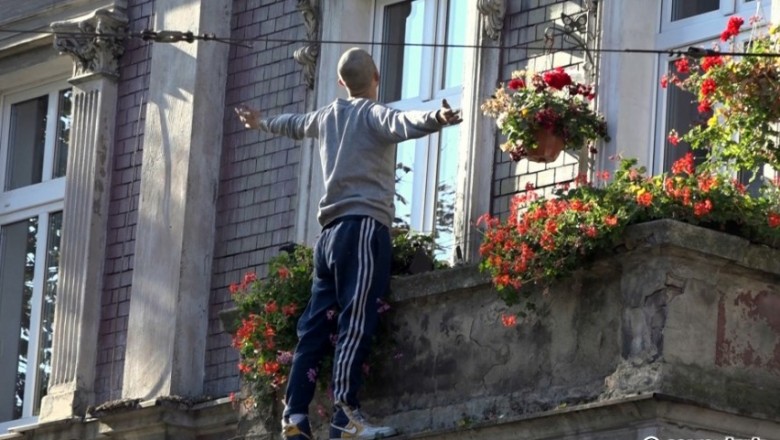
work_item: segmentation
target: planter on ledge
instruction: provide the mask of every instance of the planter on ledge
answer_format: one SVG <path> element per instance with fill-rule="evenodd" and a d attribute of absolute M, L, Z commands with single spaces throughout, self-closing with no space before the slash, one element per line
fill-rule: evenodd
<path fill-rule="evenodd" d="M 628 227 L 623 249 L 551 287 L 549 295 L 534 295 L 541 312 L 531 321 L 510 329 L 501 326 L 500 315 L 507 310 L 490 286 L 488 278 L 470 266 L 395 279 L 392 285 L 392 312 L 388 322 L 399 356 L 375 368 L 363 395 L 363 408 L 374 418 L 409 433 L 421 433 L 414 438 L 525 438 L 529 439 L 566 438 L 632 439 L 653 436 L 660 438 L 780 438 L 780 251 L 750 243 L 740 238 L 674 221 L 662 220 Z"/>

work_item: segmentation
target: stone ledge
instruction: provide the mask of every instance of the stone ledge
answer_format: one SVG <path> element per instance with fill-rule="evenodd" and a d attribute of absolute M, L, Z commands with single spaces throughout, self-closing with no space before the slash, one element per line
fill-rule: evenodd
<path fill-rule="evenodd" d="M 752 243 L 748 240 L 737 236 L 668 219 L 663 219 L 629 226 L 626 230 L 624 238 L 626 247 L 630 250 L 640 250 L 645 248 L 663 246 L 672 246 L 701 253 L 705 255 L 715 256 L 747 268 L 763 271 L 773 275 L 780 275 L 780 251 L 760 243 Z"/>
<path fill-rule="evenodd" d="M 714 410 L 704 405 L 659 393 L 654 393 L 593 403 L 570 406 L 513 418 L 503 418 L 477 423 L 464 422 L 457 428 L 401 435 L 398 440 L 437 439 L 458 440 L 462 439 L 487 438 L 494 440 L 514 440 L 519 438 L 536 439 L 588 439 L 611 440 L 642 439 L 652 435 L 661 438 L 724 438 L 729 435 L 738 438 L 759 437 L 763 440 L 780 440 L 780 423 Z"/>

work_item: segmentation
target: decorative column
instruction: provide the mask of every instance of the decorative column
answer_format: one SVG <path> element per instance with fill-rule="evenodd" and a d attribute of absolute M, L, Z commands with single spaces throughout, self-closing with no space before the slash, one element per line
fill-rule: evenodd
<path fill-rule="evenodd" d="M 458 193 L 470 196 L 458 197 L 455 221 L 456 241 L 461 247 L 458 259 L 473 262 L 479 261 L 479 245 L 483 236 L 474 226 L 481 215 L 490 211 L 490 199 L 481 195 L 490 194 L 492 183 L 492 173 L 496 136 L 496 125 L 488 118 L 481 117 L 479 109 L 485 96 L 493 92 L 499 80 L 501 68 L 501 50 L 497 48 L 503 42 L 501 37 L 505 20 L 506 0 L 478 0 L 476 6 L 479 17 L 465 30 L 467 44 L 481 45 L 482 49 L 465 51 L 464 64 L 469 70 L 465 77 L 472 78 L 464 84 L 462 106 L 473 110 L 465 114 L 460 135 L 468 140 L 467 144 L 473 146 L 460 163 L 461 169 L 458 173 L 466 177 L 458 182 Z"/>
<path fill-rule="evenodd" d="M 73 86 L 73 119 L 67 168 L 60 264 L 60 276 L 54 321 L 53 358 L 48 394 L 43 398 L 40 421 L 56 420 L 84 414 L 88 405 L 92 404 L 105 251 L 111 166 L 117 98 L 118 59 L 124 51 L 121 35 L 125 33 L 128 21 L 124 13 L 118 10 L 100 9 L 86 19 L 52 23 L 51 27 L 55 33 L 54 48 L 73 57 L 74 69 L 70 82 Z"/>
<path fill-rule="evenodd" d="M 155 43 L 152 53 L 150 79 L 144 129 L 142 169 L 122 394 L 124 398 L 152 399 L 163 396 L 197 396 L 202 394 L 205 371 L 205 357 L 215 229 L 216 206 L 219 182 L 229 45 L 213 41 Z M 197 34 L 230 35 L 231 0 L 168 0 L 155 2 L 153 14 L 156 18 L 155 29 L 185 29 Z M 183 433 L 168 438 L 184 439 Z"/>

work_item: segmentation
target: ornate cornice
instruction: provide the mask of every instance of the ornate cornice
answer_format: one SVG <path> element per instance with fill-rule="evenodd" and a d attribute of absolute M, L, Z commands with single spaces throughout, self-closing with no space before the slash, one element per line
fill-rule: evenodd
<path fill-rule="evenodd" d="M 495 41 L 499 41 L 503 27 L 506 7 L 505 0 L 478 0 L 477 7 L 481 16 L 483 31 L 486 36 Z"/>
<path fill-rule="evenodd" d="M 316 66 L 320 50 L 320 45 L 318 41 L 320 30 L 320 19 L 319 0 L 298 0 L 297 8 L 302 14 L 307 32 L 307 38 L 310 43 L 296 50 L 293 56 L 296 61 L 303 66 L 304 72 L 304 78 L 309 88 L 313 90 L 314 86 L 316 73 Z"/>
<path fill-rule="evenodd" d="M 118 60 L 124 51 L 123 39 L 128 25 L 128 18 L 124 13 L 106 8 L 97 10 L 88 18 L 80 20 L 52 22 L 51 27 L 55 34 L 54 46 L 59 52 L 70 54 L 74 61 L 74 68 L 73 79 L 94 75 L 103 75 L 119 78 L 119 67 Z"/>

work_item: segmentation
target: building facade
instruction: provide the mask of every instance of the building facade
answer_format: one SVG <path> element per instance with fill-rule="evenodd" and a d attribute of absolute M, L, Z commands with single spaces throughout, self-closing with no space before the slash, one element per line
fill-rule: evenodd
<path fill-rule="evenodd" d="M 613 168 L 609 156 L 635 157 L 655 173 L 667 169 L 682 152 L 670 148 L 664 133 L 691 120 L 689 97 L 657 85 L 673 59 L 664 54 L 629 54 L 598 49 L 672 50 L 715 42 L 730 16 L 780 15 L 779 0 L 105 0 L 0 0 L 0 297 L 0 439 L 119 438 L 216 440 L 237 437 L 239 416 L 228 396 L 239 390 L 238 356 L 220 322 L 219 313 L 232 307 L 228 286 L 249 270 L 264 276 L 268 262 L 285 243 L 313 243 L 319 231 L 315 211 L 324 187 L 314 141 L 294 141 L 244 129 L 234 116 L 233 107 L 245 103 L 268 114 L 309 111 L 344 95 L 337 83 L 336 64 L 342 51 L 357 45 L 372 53 L 382 74 L 379 99 L 399 109 L 436 109 L 443 98 L 463 110 L 464 122 L 427 138 L 398 145 L 398 222 L 420 231 L 437 233 L 440 259 L 467 266 L 477 263 L 480 235 L 474 223 L 482 213 L 507 214 L 510 198 L 531 184 L 547 192 L 585 172 Z M 512 161 L 497 148 L 500 139 L 493 121 L 480 115 L 479 104 L 517 69 L 545 70 L 564 66 L 598 82 L 597 107 L 607 116 L 612 141 L 599 146 L 599 154 L 564 154 L 551 164 Z M 581 29 L 565 28 L 561 14 L 583 19 Z M 224 37 L 189 40 L 186 34 L 164 34 L 163 30 Z"/>

